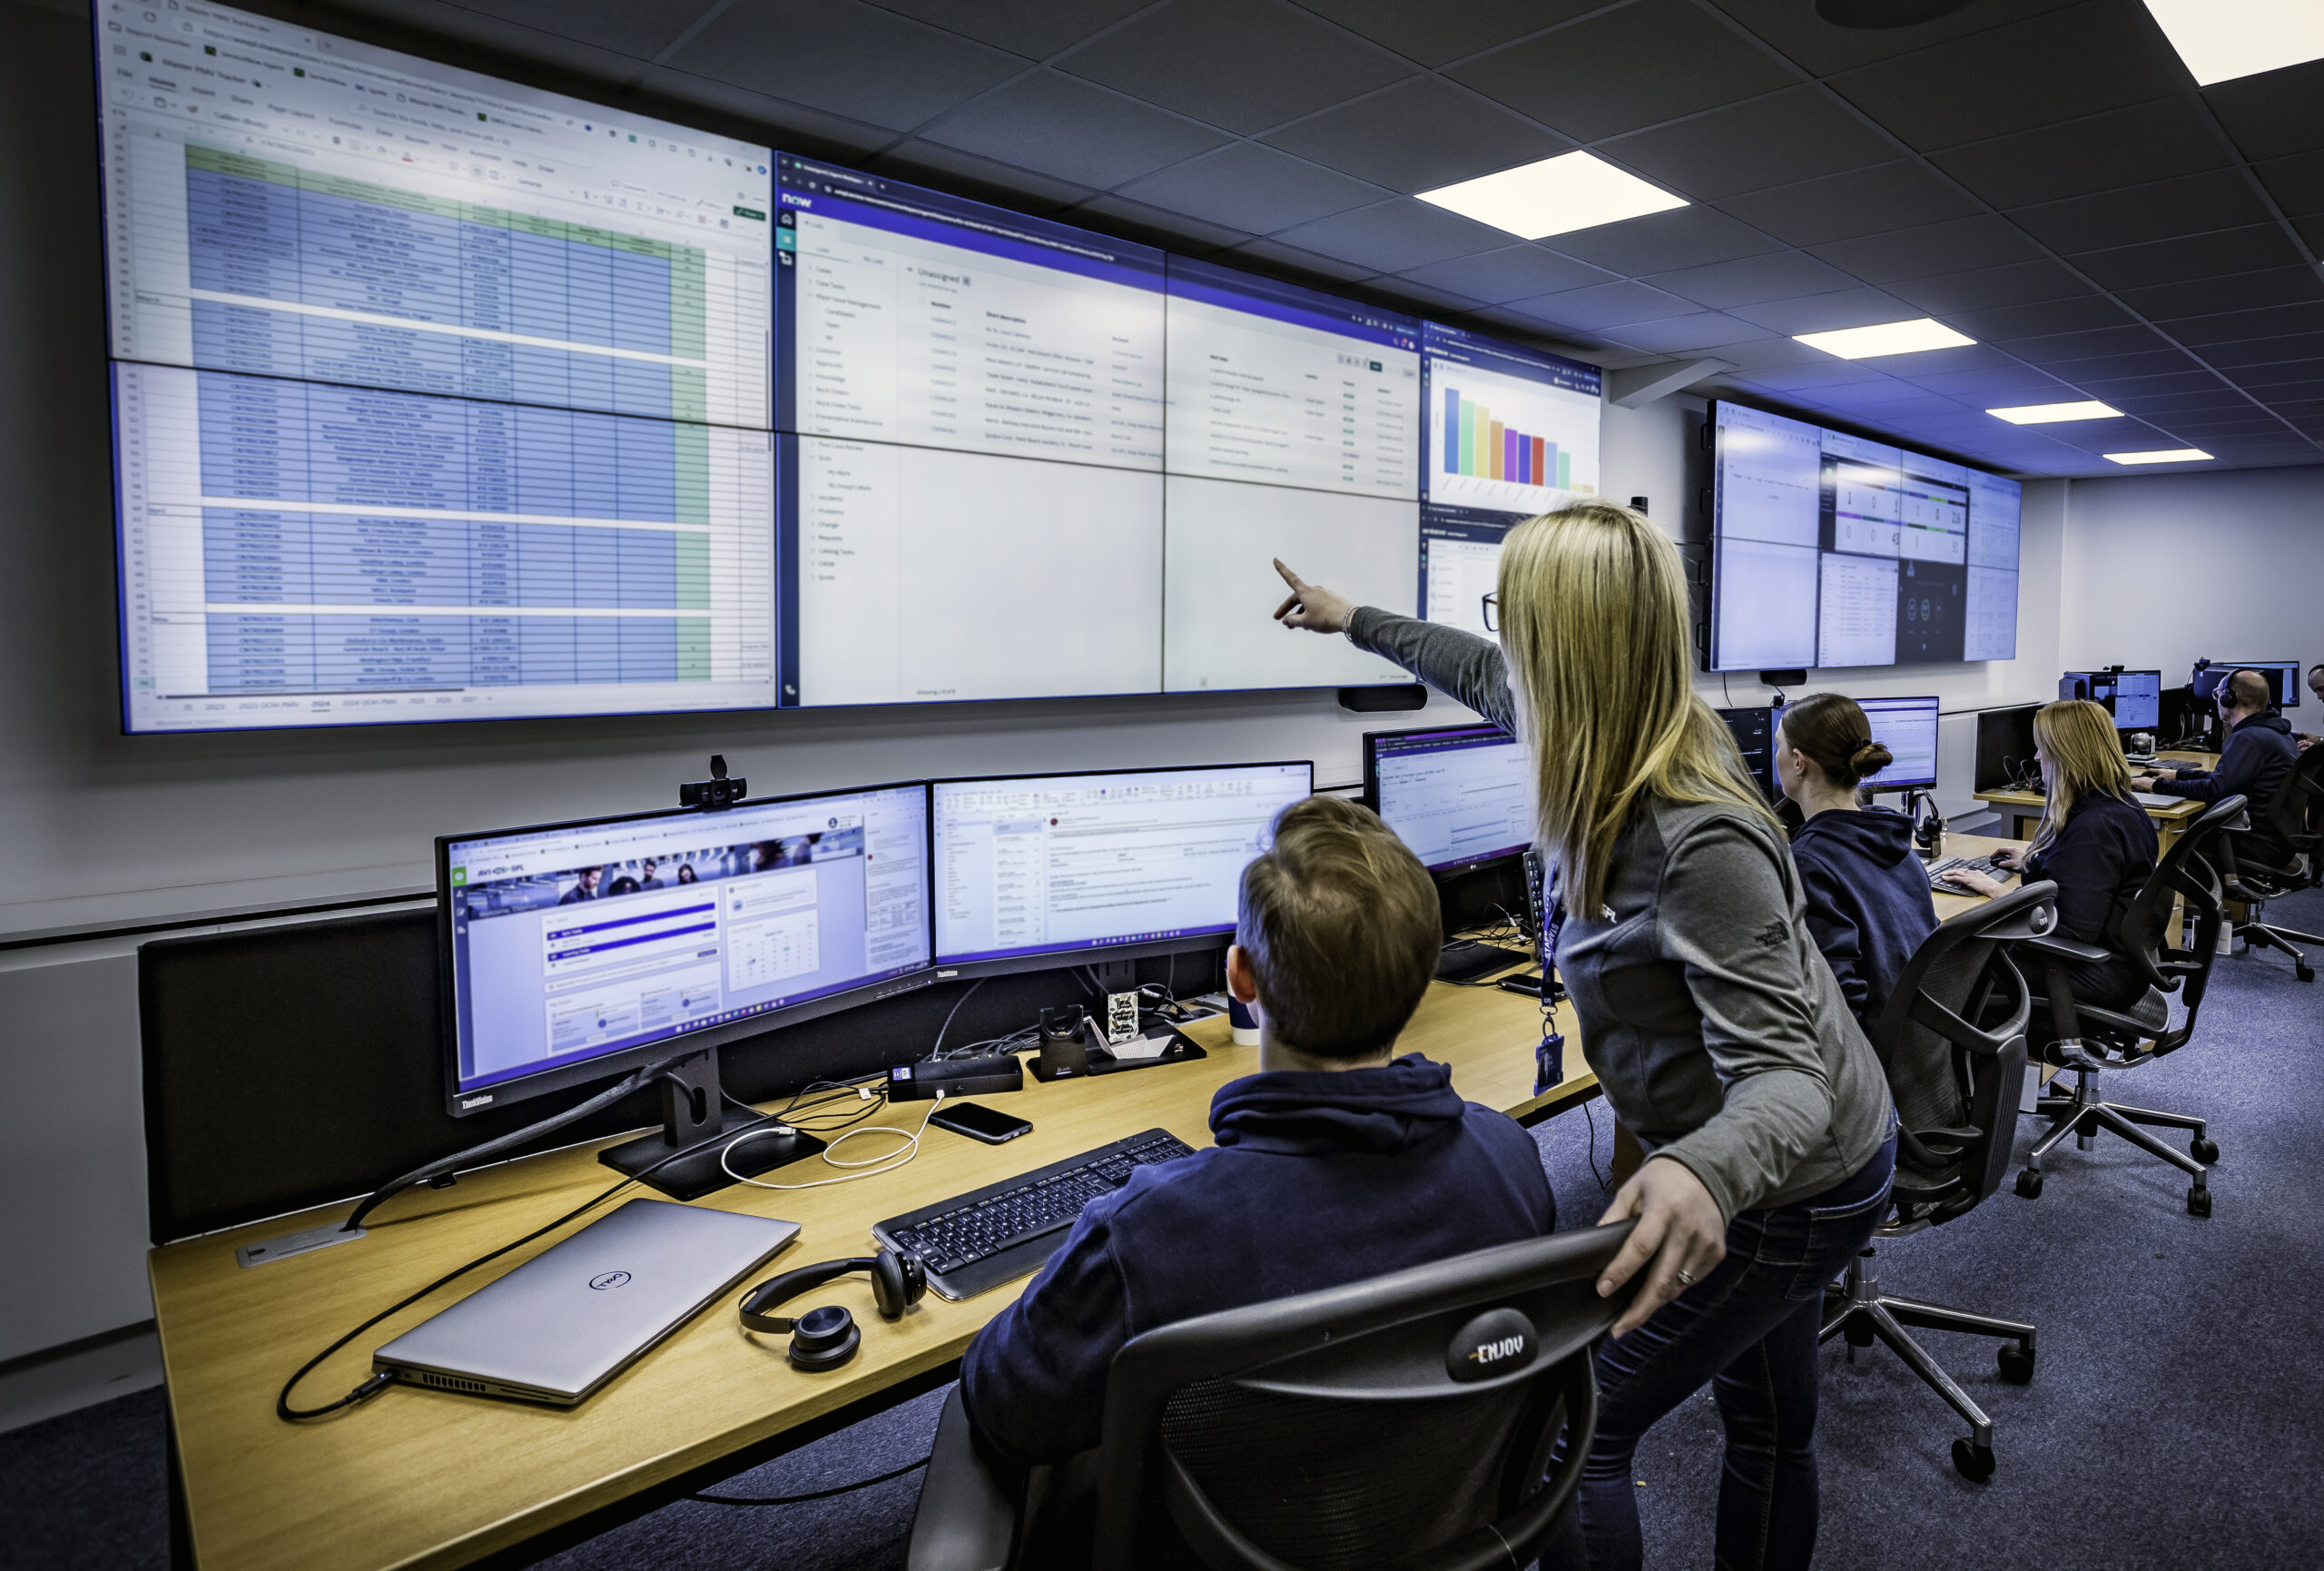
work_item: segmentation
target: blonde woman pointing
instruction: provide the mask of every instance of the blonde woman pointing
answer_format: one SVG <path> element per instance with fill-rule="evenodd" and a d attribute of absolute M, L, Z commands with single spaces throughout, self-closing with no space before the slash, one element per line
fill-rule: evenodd
<path fill-rule="evenodd" d="M 1727 1431 L 1717 1519 L 1717 1562 L 1725 1568 L 1806 1566 L 1818 1516 L 1814 1433 L 1823 1288 L 1866 1242 L 1884 1211 L 1895 1161 L 1894 1117 L 1882 1069 L 1808 931 L 1802 886 L 1781 830 L 1718 718 L 1689 687 L 1685 585 L 1676 548 L 1659 529 L 1629 509 L 1592 503 L 1527 521 L 1509 534 L 1486 614 L 1506 644 L 1351 603 L 1277 564 L 1293 592 L 1275 614 L 1288 627 L 1344 636 L 1511 729 L 1530 746 L 1540 845 L 1554 867 L 1553 956 L 1576 1010 L 1585 1055 L 1614 1110 L 1650 1154 L 1600 1220 L 1637 1217 L 1638 1228 L 1599 1286 L 1605 1294 L 1642 1272 L 1639 1297 L 1597 1354 L 1602 1411 L 1574 1517 L 1542 1566 L 1613 1571 L 1642 1563 L 1631 1458 L 1646 1429 L 1709 1380 Z"/>

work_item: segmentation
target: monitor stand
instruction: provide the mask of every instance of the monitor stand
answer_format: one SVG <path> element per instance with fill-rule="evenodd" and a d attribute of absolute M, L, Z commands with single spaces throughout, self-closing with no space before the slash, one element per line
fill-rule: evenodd
<path fill-rule="evenodd" d="M 728 1141 L 753 1128 L 782 1128 L 773 1119 L 743 1109 L 729 1107 L 721 1092 L 717 1049 L 712 1047 L 670 1070 L 659 1081 L 665 1112 L 662 1131 L 600 1151 L 598 1161 L 677 1200 L 690 1200 L 732 1185 L 738 1176 L 753 1177 L 813 1155 L 824 1150 L 825 1142 L 804 1131 L 758 1136 L 735 1148 L 724 1165 L 721 1157 Z M 689 1153 L 655 1167 L 678 1151 Z"/>

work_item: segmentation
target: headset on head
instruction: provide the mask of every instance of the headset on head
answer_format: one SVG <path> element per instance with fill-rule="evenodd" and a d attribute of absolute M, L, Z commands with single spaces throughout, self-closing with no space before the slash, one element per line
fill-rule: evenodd
<path fill-rule="evenodd" d="M 805 1370 L 832 1369 L 849 1361 L 860 1348 L 861 1333 L 846 1308 L 821 1306 L 795 1318 L 773 1315 L 767 1311 L 790 1299 L 854 1271 L 865 1271 L 871 1276 L 876 1307 L 883 1319 L 894 1320 L 926 1294 L 927 1274 L 920 1257 L 882 1249 L 873 1255 L 818 1263 L 785 1272 L 750 1289 L 739 1302 L 740 1323 L 749 1330 L 793 1336 L 785 1353 L 792 1365 Z"/>

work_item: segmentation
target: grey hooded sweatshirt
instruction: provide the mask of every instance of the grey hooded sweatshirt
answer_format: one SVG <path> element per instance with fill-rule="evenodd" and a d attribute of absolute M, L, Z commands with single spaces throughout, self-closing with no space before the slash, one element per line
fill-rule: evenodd
<path fill-rule="evenodd" d="M 1733 806 L 1648 798 L 1618 841 L 1600 910 L 1567 909 L 1555 961 L 1580 1022 L 1583 1053 L 1616 1113 L 1650 1155 L 1679 1161 L 1703 1182 L 1725 1215 L 1805 1201 L 1851 1177 L 1874 1157 L 1892 1126 L 1890 1093 L 1880 1064 L 1807 924 L 1803 885 L 1782 832 L 1774 823 Z M 1354 613 L 1346 636 L 1358 647 L 1393 660 L 1430 685 L 1514 732 L 1516 720 L 1502 648 L 1488 638 L 1364 607 Z"/>

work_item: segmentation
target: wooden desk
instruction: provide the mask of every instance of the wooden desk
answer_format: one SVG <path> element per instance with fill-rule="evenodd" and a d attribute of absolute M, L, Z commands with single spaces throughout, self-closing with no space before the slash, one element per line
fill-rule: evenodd
<path fill-rule="evenodd" d="M 770 1457 L 947 1379 L 971 1337 L 1021 1289 L 1021 1283 L 952 1305 L 930 1294 L 898 1323 L 880 1320 L 863 1278 L 832 1284 L 817 1299 L 847 1305 L 865 1329 L 862 1353 L 842 1369 L 809 1375 L 786 1365 L 779 1339 L 741 1330 L 729 1303 L 706 1310 L 577 1408 L 564 1410 L 397 1387 L 332 1419 L 292 1426 L 271 1410 L 281 1380 L 334 1337 L 442 1272 L 549 1220 L 615 1181 L 588 1146 L 469 1174 L 449 1191 L 412 1191 L 380 1208 L 365 1239 L 245 1271 L 234 1263 L 236 1245 L 340 1219 L 343 1205 L 154 1250 L 149 1259 L 191 1552 L 205 1571 L 465 1566 L 547 1534 L 593 1532 L 746 1463 Z M 1211 1054 L 1204 1062 L 1042 1085 L 992 1101 L 1033 1121 L 1034 1132 L 997 1149 L 931 1130 L 917 1160 L 889 1175 L 793 1193 L 734 1186 L 704 1203 L 801 1223 L 801 1238 L 765 1270 L 868 1251 L 873 1221 L 1158 1124 L 1197 1148 L 1207 1144 L 1206 1108 L 1220 1083 L 1256 1070 L 1256 1049 L 1233 1047 L 1223 1017 L 1189 1029 Z M 1397 1045 L 1448 1063 L 1464 1097 L 1532 1122 L 1597 1094 L 1568 1023 L 1567 1079 L 1542 1097 L 1531 1091 L 1539 1004 L 1517 993 L 1437 983 Z M 338 1398 L 367 1376 L 371 1349 L 556 1241 L 554 1237 L 492 1265 L 366 1334 L 301 1384 L 303 1406 Z M 884 1108 L 876 1122 L 917 1128 L 929 1103 Z M 834 1176 L 813 1160 L 766 1177 L 793 1181 Z"/>
<path fill-rule="evenodd" d="M 2002 807 L 2010 816 L 2013 841 L 2028 838 L 2046 803 L 2042 793 L 2016 790 L 1977 792 L 1974 799 Z M 2166 854 L 2186 826 L 2210 805 L 2189 799 L 2175 799 L 2166 805 L 2145 805 L 2143 809 L 2155 826 L 2158 837 L 2157 860 Z"/>

